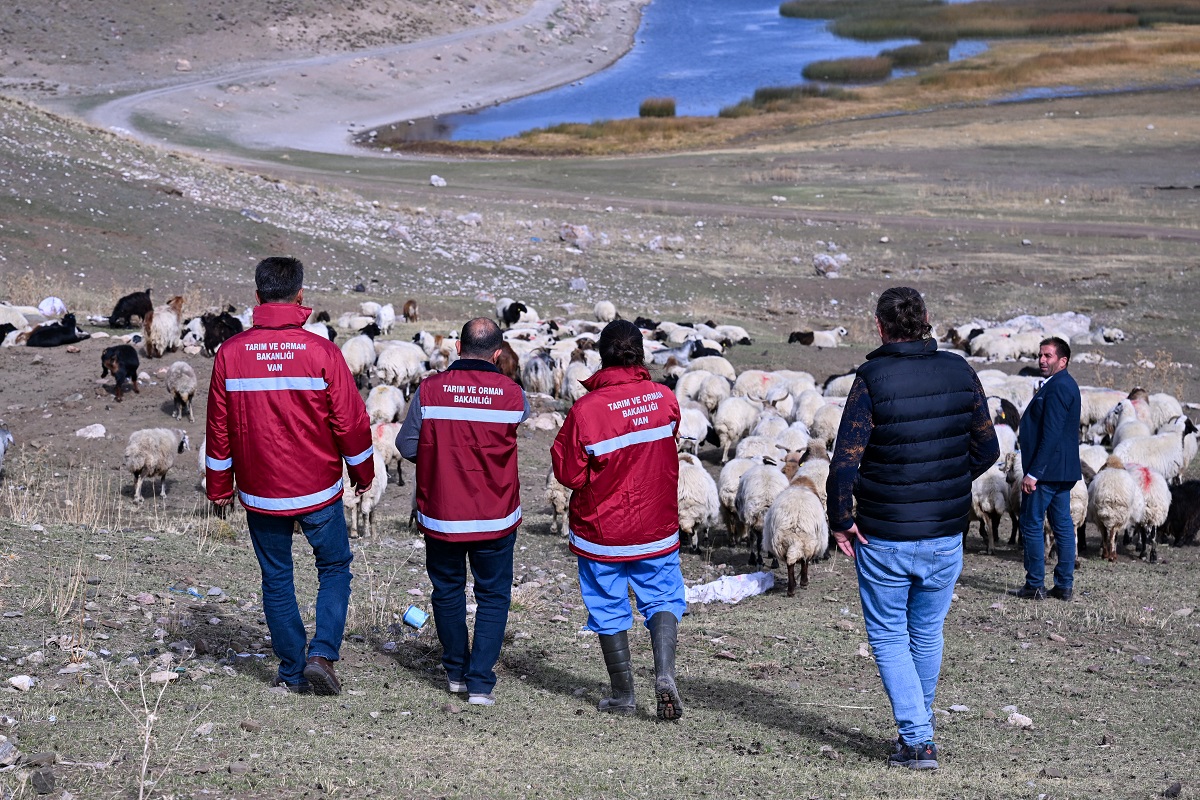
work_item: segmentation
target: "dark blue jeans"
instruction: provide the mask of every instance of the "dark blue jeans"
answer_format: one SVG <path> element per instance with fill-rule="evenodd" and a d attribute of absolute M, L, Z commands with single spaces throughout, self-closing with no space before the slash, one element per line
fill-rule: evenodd
<path fill-rule="evenodd" d="M 1033 493 L 1023 496 L 1019 522 L 1023 543 L 1026 574 L 1026 586 L 1044 588 L 1045 560 L 1044 521 L 1048 518 L 1056 542 L 1058 559 L 1054 572 L 1054 585 L 1062 589 L 1073 589 L 1073 574 L 1076 557 L 1076 534 L 1070 514 L 1070 492 L 1075 483 L 1038 481 Z"/>
<path fill-rule="evenodd" d="M 247 509 L 247 521 L 255 551 L 261 568 L 263 606 L 275 653 L 280 660 L 278 678 L 290 684 L 302 683 L 306 656 L 321 656 L 335 662 L 339 659 L 349 601 L 352 558 L 342 506 L 339 500 L 317 510 L 297 517 L 264 515 Z M 313 550 L 319 581 L 316 603 L 315 634 L 308 642 L 295 595 L 292 550 L 293 527 L 297 521 Z"/>
<path fill-rule="evenodd" d="M 427 570 L 434 589 L 431 598 L 438 637 L 443 647 L 442 663 L 450 681 L 465 682 L 470 694 L 490 694 L 496 683 L 496 676 L 493 669 L 501 650 L 510 607 L 513 572 L 514 533 L 500 539 L 474 542 L 449 542 L 426 536 Z M 476 607 L 473 644 L 469 644 L 466 620 L 466 568 L 468 560 L 474 580 Z"/>

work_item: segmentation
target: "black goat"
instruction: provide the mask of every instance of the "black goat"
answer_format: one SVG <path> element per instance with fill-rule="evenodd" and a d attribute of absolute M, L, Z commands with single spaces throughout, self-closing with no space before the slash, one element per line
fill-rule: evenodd
<path fill-rule="evenodd" d="M 138 383 L 139 359 L 135 348 L 127 344 L 109 346 L 103 352 L 101 357 L 102 369 L 102 379 L 111 373 L 115 380 L 115 398 L 117 402 L 122 402 L 123 385 L 126 380 L 131 380 L 134 393 L 139 393 Z"/>
<path fill-rule="evenodd" d="M 502 312 L 500 320 L 502 327 L 509 327 L 520 319 L 521 315 L 528 311 L 527 305 L 519 301 L 514 301 L 507 306 Z"/>
<path fill-rule="evenodd" d="M 227 311 L 223 311 L 219 314 L 206 313 L 202 315 L 201 321 L 204 331 L 204 350 L 210 355 L 214 355 L 218 347 L 231 337 L 243 331 L 243 323 Z"/>
<path fill-rule="evenodd" d="M 25 344 L 30 347 L 54 347 L 72 344 L 91 337 L 90 335 L 78 328 L 74 314 L 68 313 L 58 322 L 44 324 L 32 330 Z"/>
<path fill-rule="evenodd" d="M 130 328 L 132 317 L 138 317 L 140 323 L 152 309 L 152 302 L 150 297 L 151 289 L 147 288 L 142 292 L 135 292 L 124 296 L 118 300 L 109 319 L 109 326 L 115 328 Z"/>
<path fill-rule="evenodd" d="M 1170 487 L 1171 503 L 1167 519 L 1161 530 L 1165 537 L 1172 537 L 1174 546 L 1197 544 L 1197 534 L 1200 530 L 1200 480 L 1189 480 L 1179 485 Z"/>
<path fill-rule="evenodd" d="M 634 319 L 635 326 L 644 330 L 654 330 L 659 326 L 660 322 L 649 319 L 649 318 L 639 316 Z"/>

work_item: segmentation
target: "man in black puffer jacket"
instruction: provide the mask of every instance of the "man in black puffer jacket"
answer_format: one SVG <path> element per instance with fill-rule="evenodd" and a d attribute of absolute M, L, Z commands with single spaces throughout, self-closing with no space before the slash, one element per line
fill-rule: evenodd
<path fill-rule="evenodd" d="M 962 565 L 962 541 L 971 507 L 971 483 L 998 459 L 999 449 L 983 390 L 973 369 L 959 356 L 936 349 L 923 299 L 914 288 L 898 287 L 886 290 L 877 302 L 876 321 L 883 344 L 859 368 L 844 409 L 827 487 L 829 524 L 839 548 L 856 563 L 865 626 L 899 731 L 899 740 L 888 764 L 916 769 L 937 769 L 937 747 L 933 740 L 932 707 L 942 658 L 944 621 Z M 857 500 L 857 515 L 852 515 L 853 500 Z"/>

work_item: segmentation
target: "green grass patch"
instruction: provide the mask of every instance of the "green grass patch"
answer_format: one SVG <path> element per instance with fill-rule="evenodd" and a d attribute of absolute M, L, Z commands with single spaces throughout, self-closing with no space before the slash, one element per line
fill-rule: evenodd
<path fill-rule="evenodd" d="M 895 68 L 916 68 L 949 61 L 950 44 L 945 42 L 924 42 L 882 51 L 879 56 L 891 59 Z"/>
<path fill-rule="evenodd" d="M 860 57 L 815 61 L 805 66 L 802 74 L 806 79 L 839 82 L 866 82 L 883 80 L 892 73 L 893 65 L 892 59 L 882 56 Z"/>
<path fill-rule="evenodd" d="M 669 97 L 653 97 L 643 100 L 639 107 L 639 116 L 644 118 L 647 117 L 674 117 L 676 114 L 676 99 Z"/>

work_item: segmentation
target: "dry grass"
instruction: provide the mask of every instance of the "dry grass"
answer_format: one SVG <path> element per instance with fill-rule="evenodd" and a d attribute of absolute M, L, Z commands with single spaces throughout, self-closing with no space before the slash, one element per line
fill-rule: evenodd
<path fill-rule="evenodd" d="M 877 57 L 861 57 L 814 61 L 804 67 L 802 74 L 806 79 L 838 82 L 870 82 L 882 80 L 890 75 L 894 65 L 890 58 L 879 56 Z"/>
<path fill-rule="evenodd" d="M 882 51 L 880 55 L 891 60 L 895 68 L 910 68 L 923 67 L 949 60 L 950 46 L 943 42 L 925 42 L 913 45 L 908 45 L 897 48 Z"/>

